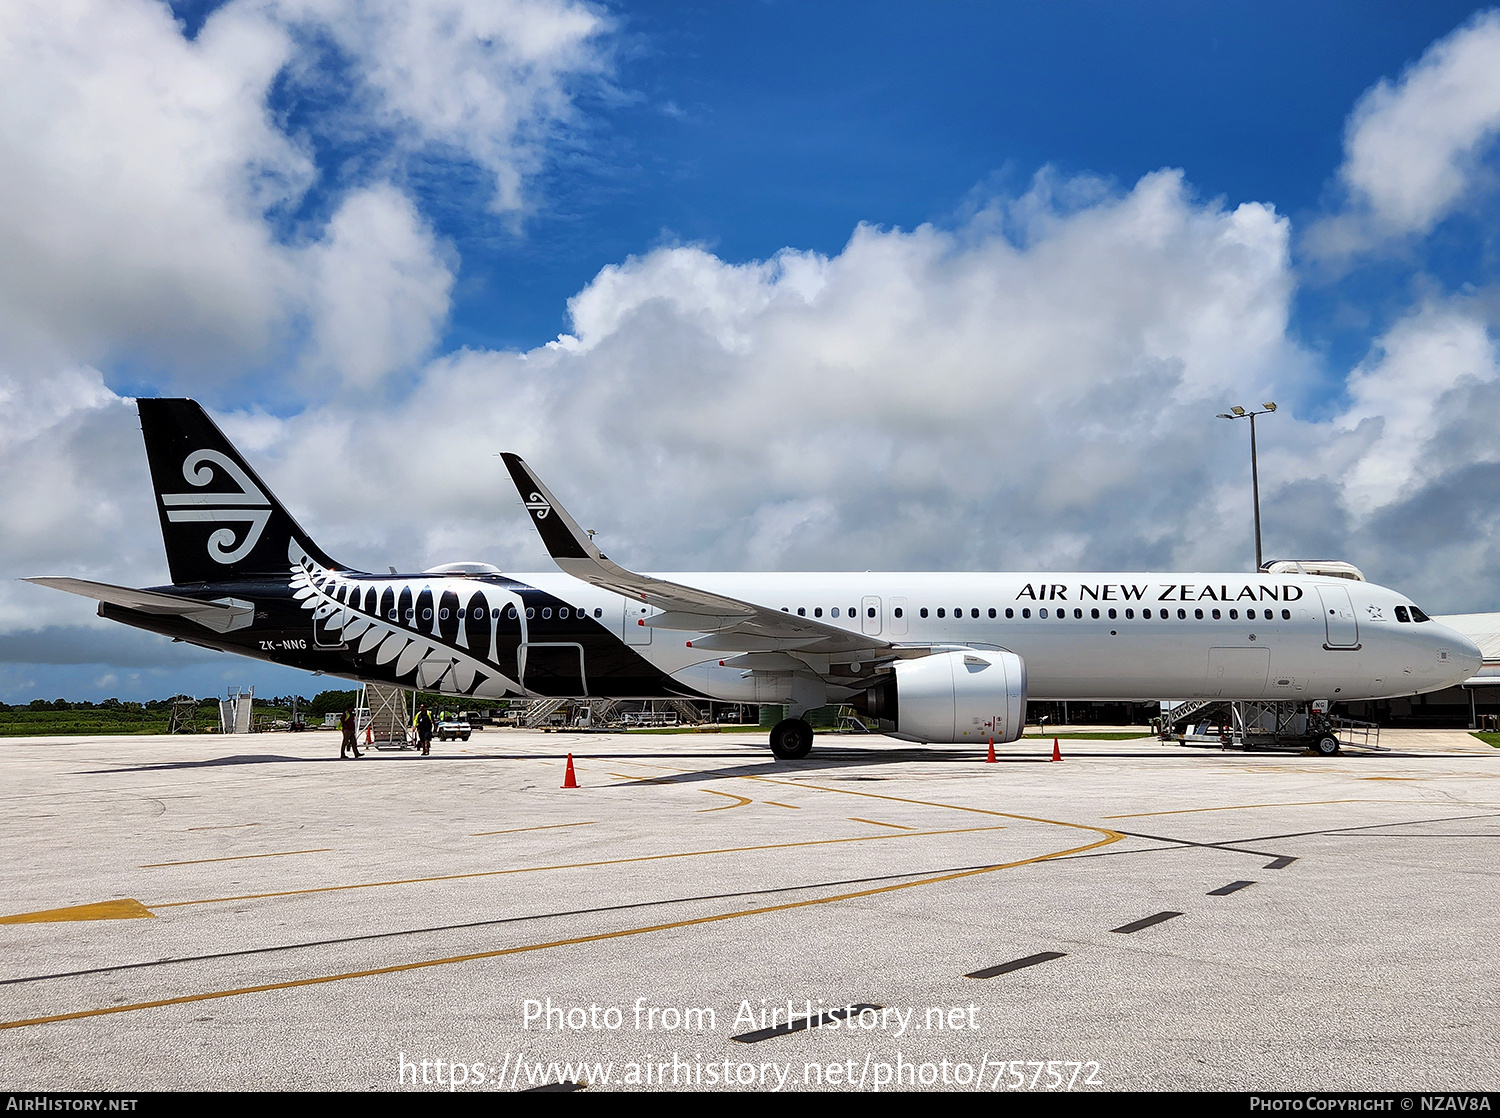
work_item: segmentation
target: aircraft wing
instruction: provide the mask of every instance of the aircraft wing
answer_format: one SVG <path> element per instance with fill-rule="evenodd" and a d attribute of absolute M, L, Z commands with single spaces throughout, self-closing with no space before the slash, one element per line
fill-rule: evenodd
<path fill-rule="evenodd" d="M 195 621 L 216 632 L 224 633 L 248 626 L 253 621 L 254 607 L 252 603 L 230 598 L 207 601 L 154 591 L 136 589 L 69 577 L 30 577 L 25 581 L 94 599 L 101 602 L 152 615 L 176 615 Z"/>
<path fill-rule="evenodd" d="M 653 606 L 663 612 L 640 621 L 649 627 L 711 634 L 691 641 L 691 647 L 734 652 L 787 651 L 818 655 L 889 650 L 894 646 L 889 641 L 705 590 L 636 573 L 619 566 L 602 553 L 526 463 L 517 454 L 501 454 L 548 552 L 563 572 L 581 580 Z"/>

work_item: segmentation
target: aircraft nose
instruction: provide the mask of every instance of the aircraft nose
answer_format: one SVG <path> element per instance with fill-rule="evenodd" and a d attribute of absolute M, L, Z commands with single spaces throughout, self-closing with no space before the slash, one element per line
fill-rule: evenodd
<path fill-rule="evenodd" d="M 1436 644 L 1439 649 L 1447 649 L 1453 663 L 1451 673 L 1452 685 L 1459 684 L 1477 674 L 1483 663 L 1483 652 L 1470 638 L 1444 626 L 1438 626 L 1438 630 L 1433 634 L 1437 639 Z"/>

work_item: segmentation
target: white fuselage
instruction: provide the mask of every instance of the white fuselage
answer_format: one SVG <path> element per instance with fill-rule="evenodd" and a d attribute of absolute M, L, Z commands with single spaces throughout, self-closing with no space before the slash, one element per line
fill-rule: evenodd
<path fill-rule="evenodd" d="M 1204 698 L 1350 701 L 1411 695 L 1456 685 L 1478 672 L 1482 654 L 1469 639 L 1435 622 L 1398 621 L 1396 606 L 1411 611 L 1409 598 L 1374 584 L 1328 577 L 1253 575 L 886 573 L 694 573 L 657 576 L 910 646 L 948 645 L 1009 650 L 1026 664 L 1029 698 L 1037 700 L 1139 700 Z M 719 663 L 735 654 L 690 647 L 696 634 L 639 625 L 657 611 L 557 572 L 511 576 L 619 623 L 621 638 L 667 673 L 701 691 L 729 701 L 769 701 L 766 675 Z M 860 687 L 860 673 L 845 666 L 849 686 Z"/>

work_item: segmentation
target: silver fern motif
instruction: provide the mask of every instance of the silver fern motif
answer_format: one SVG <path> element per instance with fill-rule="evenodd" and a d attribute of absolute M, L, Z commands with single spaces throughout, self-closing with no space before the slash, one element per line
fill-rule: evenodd
<path fill-rule="evenodd" d="M 315 562 L 293 537 L 288 547 L 293 595 L 330 636 L 354 647 L 357 656 L 373 658 L 376 666 L 388 667 L 395 680 L 420 689 L 498 697 L 524 693 L 511 674 L 498 667 L 496 629 L 501 608 L 522 605 L 519 596 L 491 584 L 475 585 L 459 579 L 440 579 L 420 586 L 395 580 L 352 580 Z M 481 658 L 468 648 L 467 626 L 461 623 L 452 642 L 441 637 L 439 611 L 433 608 L 430 631 L 418 628 L 419 618 L 406 627 L 367 611 L 358 602 L 373 589 L 377 604 L 389 589 L 397 599 L 403 590 L 411 590 L 413 601 L 426 589 L 435 603 L 447 591 L 460 598 L 463 614 L 479 608 L 475 603 L 484 603 L 488 617 L 488 657 Z"/>

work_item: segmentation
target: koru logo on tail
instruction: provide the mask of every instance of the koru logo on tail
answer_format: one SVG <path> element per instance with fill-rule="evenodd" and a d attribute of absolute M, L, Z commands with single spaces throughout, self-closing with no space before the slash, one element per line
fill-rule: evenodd
<path fill-rule="evenodd" d="M 190 485 L 201 487 L 209 484 L 215 479 L 215 468 L 220 469 L 239 486 L 239 492 L 192 492 L 160 495 L 170 522 L 203 522 L 248 525 L 244 539 L 235 547 L 236 531 L 228 526 L 210 533 L 207 547 L 210 558 L 226 566 L 245 558 L 257 544 L 272 513 L 270 501 L 235 462 L 220 452 L 208 448 L 191 452 L 183 461 L 183 475 Z"/>
<path fill-rule="evenodd" d="M 539 492 L 533 492 L 525 503 L 525 507 L 532 512 L 538 521 L 546 519 L 551 510 L 551 505 Z"/>

